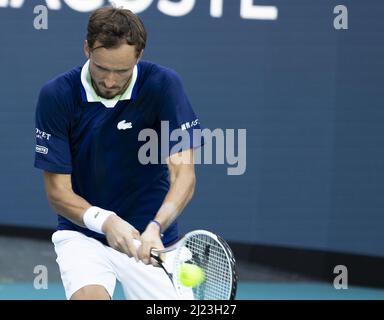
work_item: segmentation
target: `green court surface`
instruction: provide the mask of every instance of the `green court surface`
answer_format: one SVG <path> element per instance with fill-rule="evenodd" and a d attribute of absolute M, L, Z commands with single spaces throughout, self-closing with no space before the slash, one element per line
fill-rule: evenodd
<path fill-rule="evenodd" d="M 336 290 L 332 285 L 324 283 L 270 283 L 248 282 L 241 282 L 238 286 L 238 291 L 236 299 L 241 300 L 384 300 L 384 289 L 378 289 L 352 286 L 347 289 L 342 289 Z M 64 291 L 61 283 L 50 283 L 47 289 L 36 290 L 31 283 L 2 283 L 0 286 L 0 300 L 61 300 L 65 299 Z M 124 299 L 124 295 L 120 286 L 117 287 L 113 298 L 117 300 Z"/>

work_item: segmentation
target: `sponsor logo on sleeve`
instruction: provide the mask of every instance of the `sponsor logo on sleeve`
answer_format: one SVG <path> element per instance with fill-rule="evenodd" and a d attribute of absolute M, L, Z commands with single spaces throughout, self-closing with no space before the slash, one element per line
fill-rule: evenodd
<path fill-rule="evenodd" d="M 184 123 L 181 125 L 181 129 L 184 130 L 195 127 L 196 126 L 199 124 L 199 119 L 195 119 L 194 121 Z"/>
<path fill-rule="evenodd" d="M 36 145 L 36 149 L 35 149 L 37 153 L 46 154 L 48 153 L 48 148 L 44 147 L 45 146 Z"/>
<path fill-rule="evenodd" d="M 39 139 L 44 140 L 48 140 L 49 142 L 51 135 L 52 134 L 49 134 L 37 128 L 36 129 L 36 138 Z"/>

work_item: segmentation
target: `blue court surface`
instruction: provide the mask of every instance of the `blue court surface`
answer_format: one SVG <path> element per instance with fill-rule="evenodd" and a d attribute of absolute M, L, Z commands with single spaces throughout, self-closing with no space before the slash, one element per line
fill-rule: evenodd
<path fill-rule="evenodd" d="M 65 296 L 56 259 L 55 253 L 50 242 L 30 239 L 0 236 L 0 300 L 64 300 Z M 315 279 L 273 268 L 249 263 L 242 261 L 238 261 L 238 270 L 239 281 L 236 299 L 243 300 L 384 300 L 384 288 L 377 288 L 361 287 L 350 284 L 348 289 L 335 289 L 332 282 L 321 282 Z M 36 265 L 42 265 L 46 267 L 48 272 L 48 288 L 36 290 L 33 285 L 36 276 L 34 272 Z M 113 298 L 117 300 L 124 299 L 123 291 L 118 283 Z"/>
<path fill-rule="evenodd" d="M 238 286 L 238 293 L 236 299 L 241 300 L 384 300 L 384 289 L 377 289 L 351 286 L 347 289 L 342 289 L 336 290 L 332 285 L 323 283 L 268 283 L 240 282 Z M 31 283 L 2 283 L 0 286 L 0 300 L 61 300 L 65 299 L 64 291 L 61 283 L 50 283 L 47 289 L 36 290 Z M 124 299 L 124 296 L 121 287 L 117 285 L 114 297 L 113 298 L 117 300 Z"/>

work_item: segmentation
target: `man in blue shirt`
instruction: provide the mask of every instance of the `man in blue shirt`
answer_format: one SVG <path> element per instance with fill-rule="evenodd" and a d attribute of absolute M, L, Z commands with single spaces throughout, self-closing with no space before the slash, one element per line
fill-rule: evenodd
<path fill-rule="evenodd" d="M 186 96 L 180 78 L 174 71 L 149 62 L 141 61 L 146 42 L 146 32 L 142 21 L 129 10 L 106 7 L 95 10 L 89 19 L 87 39 L 84 45 L 84 50 L 88 60 L 83 66 L 71 70 L 46 83 L 40 93 L 36 111 L 36 149 L 35 166 L 43 170 L 46 190 L 50 204 L 58 214 L 58 230 L 52 235 L 67 299 L 110 299 L 113 295 L 116 279 L 121 281 L 127 299 L 176 299 L 171 282 L 150 256 L 151 248 L 161 249 L 178 239 L 176 219 L 192 197 L 195 186 L 195 177 L 193 159 L 193 149 L 201 143 L 193 138 L 193 130 L 199 129 L 199 122 Z M 168 150 L 161 150 L 157 160 L 144 165 L 138 154 L 146 142 L 139 138 L 140 132 L 149 129 L 158 134 L 158 141 L 167 140 Z M 181 150 L 174 152 L 177 141 L 173 141 L 163 128 L 165 122 L 171 131 L 180 130 L 191 138 L 183 142 Z M 136 245 L 134 239 L 140 240 L 141 245 Z"/>

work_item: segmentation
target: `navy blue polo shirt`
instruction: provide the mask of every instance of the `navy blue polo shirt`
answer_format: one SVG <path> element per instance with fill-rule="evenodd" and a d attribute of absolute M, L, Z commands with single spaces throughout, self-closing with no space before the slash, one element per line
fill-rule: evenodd
<path fill-rule="evenodd" d="M 92 205 L 113 211 L 140 231 L 143 232 L 160 207 L 169 189 L 168 167 L 162 160 L 164 156 L 174 153 L 178 143 L 184 150 L 200 146 L 202 140 L 194 138 L 193 130 L 200 130 L 199 121 L 191 106 L 179 77 L 173 70 L 142 60 L 135 66 L 130 84 L 125 93 L 113 100 L 106 100 L 97 96 L 91 85 L 88 62 L 82 67 L 77 67 L 44 84 L 39 96 L 36 111 L 36 142 L 35 167 L 51 172 L 71 175 L 72 185 L 74 192 L 85 199 Z M 139 135 L 142 131 L 156 133 L 157 140 L 152 137 L 151 144 L 155 143 L 158 147 L 150 150 L 158 151 L 157 159 L 144 164 L 139 158 L 139 150 L 149 143 L 150 135 L 143 135 L 146 139 L 139 139 Z M 58 214 L 58 230 L 75 230 L 106 243 L 105 236 L 79 226 Z M 163 243 L 166 245 L 176 240 L 178 235 L 176 220 L 164 233 Z M 169 132 L 176 130 L 180 131 L 190 139 L 172 139 L 161 124 L 168 120 Z M 167 138 L 167 150 L 161 147 Z"/>

